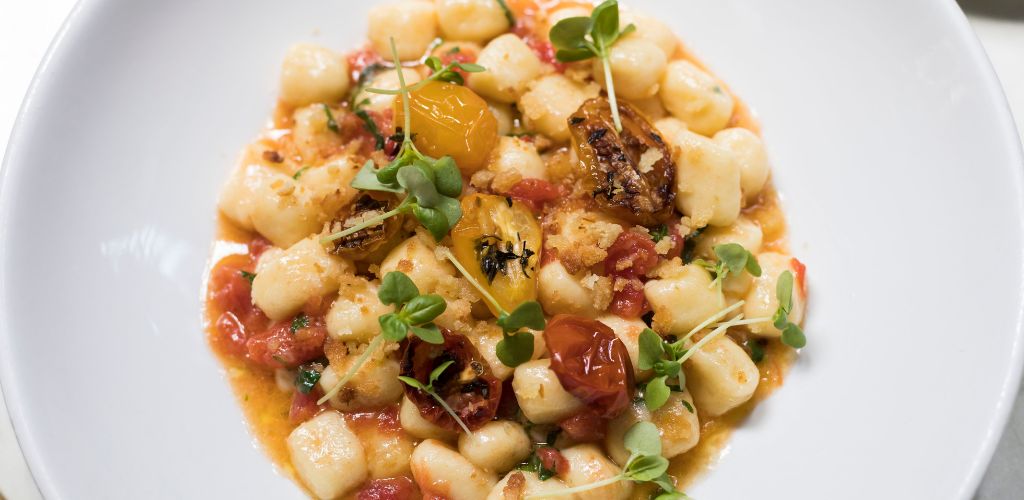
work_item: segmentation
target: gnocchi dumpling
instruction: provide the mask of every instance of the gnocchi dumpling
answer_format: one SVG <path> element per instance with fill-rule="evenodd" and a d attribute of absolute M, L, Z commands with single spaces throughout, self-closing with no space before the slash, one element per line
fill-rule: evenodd
<path fill-rule="evenodd" d="M 693 227 L 714 226 L 727 226 L 733 223 L 739 215 L 742 202 L 739 165 L 732 153 L 710 139 L 684 129 L 670 137 L 669 141 L 674 147 L 674 157 L 676 161 L 676 206 L 684 215 L 689 217 Z"/>
<path fill-rule="evenodd" d="M 368 343 L 380 332 L 378 317 L 390 312 L 392 308 L 381 303 L 377 295 L 378 286 L 362 278 L 357 278 L 352 280 L 346 280 L 339 288 L 337 297 L 326 314 L 325 319 L 328 334 L 335 340 Z"/>
<path fill-rule="evenodd" d="M 806 298 L 806 291 L 803 286 L 803 266 L 791 256 L 773 252 L 767 252 L 757 256 L 762 272 L 761 276 L 755 279 L 747 294 L 743 308 L 745 316 L 751 318 L 771 318 L 778 308 L 777 287 L 779 277 L 783 272 L 788 271 L 792 273 L 794 280 L 792 295 L 792 305 L 788 319 L 791 323 L 800 324 L 803 320 Z M 772 338 L 781 336 L 781 332 L 769 321 L 748 325 L 751 332 L 759 336 Z"/>
<path fill-rule="evenodd" d="M 522 111 L 526 127 L 560 142 L 569 141 L 570 135 L 567 120 L 587 100 L 598 96 L 599 88 L 596 84 L 581 84 L 563 75 L 551 74 L 531 82 L 529 90 L 519 98 L 518 107 Z"/>
<path fill-rule="evenodd" d="M 410 463 L 413 476 L 422 493 L 426 496 L 438 497 L 453 500 L 478 500 L 487 496 L 497 482 L 495 474 L 481 469 L 454 450 L 437 440 L 427 439 L 419 444 L 412 453 Z"/>
<path fill-rule="evenodd" d="M 591 444 L 582 444 L 561 450 L 562 454 L 569 463 L 569 470 L 565 477 L 565 482 L 571 487 L 581 486 L 617 476 L 621 473 L 621 468 L 607 458 L 599 448 Z M 632 481 L 619 481 L 609 485 L 586 491 L 587 500 L 626 500 L 632 494 L 634 487 Z"/>
<path fill-rule="evenodd" d="M 539 424 L 554 423 L 573 415 L 584 408 L 584 403 L 564 389 L 559 381 L 557 376 L 550 367 L 550 359 L 542 359 L 524 363 L 516 367 L 512 382 L 512 387 L 522 412 L 531 422 Z"/>
<path fill-rule="evenodd" d="M 610 68 L 616 94 L 621 97 L 632 100 L 649 98 L 657 94 L 661 80 L 667 65 L 667 57 L 659 47 L 650 41 L 637 37 L 627 37 L 612 45 L 609 54 Z M 594 58 L 592 70 L 596 80 L 607 90 L 602 60 Z"/>
<path fill-rule="evenodd" d="M 391 356 L 377 352 L 364 364 L 355 373 L 345 386 L 328 401 L 333 408 L 345 411 L 353 411 L 380 408 L 398 401 L 403 395 L 404 387 L 397 377 L 401 374 L 398 360 Z M 358 357 L 357 353 L 346 357 L 343 363 L 328 366 L 321 375 L 319 383 L 323 393 L 328 393 L 349 370 Z"/>
<path fill-rule="evenodd" d="M 536 179 L 547 180 L 547 173 L 545 165 L 534 144 L 517 137 L 500 137 L 498 144 L 492 152 L 487 168 L 498 176 L 505 175 L 511 175 L 521 179 Z"/>
<path fill-rule="evenodd" d="M 680 265 L 678 260 L 665 264 L 657 270 L 658 278 L 648 281 L 644 287 L 645 296 L 650 304 L 654 313 L 653 320 L 654 329 L 664 335 L 669 334 L 680 336 L 685 335 L 692 329 L 725 307 L 725 302 L 722 292 L 715 286 L 711 285 L 712 279 L 708 271 L 694 264 Z"/>
<path fill-rule="evenodd" d="M 760 137 L 753 132 L 744 128 L 729 128 L 720 131 L 713 136 L 714 141 L 732 152 L 736 158 L 740 169 L 740 183 L 744 198 L 748 204 L 754 203 L 765 185 L 770 171 L 770 167 L 764 145 Z"/>
<path fill-rule="evenodd" d="M 301 241 L 286 250 L 270 249 L 262 255 L 257 265 L 255 277 L 252 284 L 252 293 L 253 301 L 270 319 L 279 320 L 295 315 L 311 299 L 333 293 L 338 289 L 341 276 L 350 272 L 353 268 L 350 262 L 340 257 L 329 254 L 315 236 Z"/>
<path fill-rule="evenodd" d="M 424 236 L 417 234 L 398 244 L 384 259 L 380 265 L 379 276 L 383 278 L 388 272 L 399 271 L 407 275 L 417 286 L 420 292 L 424 294 L 434 292 L 439 282 L 444 276 L 455 276 L 455 269 L 448 261 L 439 259 L 435 252 L 435 245 Z"/>
<path fill-rule="evenodd" d="M 410 471 L 410 457 L 415 446 L 413 439 L 405 432 L 376 425 L 369 425 L 362 428 L 357 428 L 356 432 L 364 448 L 368 469 L 368 477 L 372 479 L 389 478 L 407 475 Z"/>
<path fill-rule="evenodd" d="M 401 61 L 415 60 L 423 56 L 437 35 L 437 10 L 435 4 L 427 1 L 413 0 L 374 6 L 369 13 L 368 36 L 375 51 L 389 61 L 392 53 L 390 41 L 393 37 L 398 56 Z"/>
<path fill-rule="evenodd" d="M 403 397 L 399 409 L 399 419 L 403 429 L 411 435 L 420 439 L 431 439 L 443 441 L 454 441 L 456 437 L 456 433 L 440 427 L 423 418 L 417 406 L 407 397 Z"/>
<path fill-rule="evenodd" d="M 586 288 L 578 278 L 568 272 L 562 263 L 556 260 L 548 263 L 541 268 L 538 274 L 538 299 L 547 314 L 551 315 L 560 314 L 574 314 L 594 318 L 600 313 L 594 305 L 593 290 Z"/>
<path fill-rule="evenodd" d="M 727 125 L 733 113 L 734 104 L 732 96 L 722 88 L 715 79 L 689 61 L 678 60 L 668 63 L 661 81 L 660 96 L 665 107 L 671 114 L 685 122 L 691 131 L 707 136 L 713 135 Z"/>
<path fill-rule="evenodd" d="M 489 471 L 501 473 L 508 471 L 529 456 L 531 449 L 531 441 L 522 425 L 506 420 L 497 420 L 488 423 L 471 434 L 460 434 L 458 441 L 458 449 L 460 454 L 477 467 Z"/>
<path fill-rule="evenodd" d="M 486 500 L 521 500 L 531 495 L 549 495 L 553 498 L 558 498 L 557 493 L 568 488 L 559 478 L 551 478 L 542 481 L 535 472 L 513 470 L 504 476 L 492 489 Z"/>
<path fill-rule="evenodd" d="M 542 62 L 523 40 L 513 34 L 509 33 L 493 39 L 483 48 L 477 59 L 477 63 L 485 67 L 487 71 L 470 75 L 468 82 L 469 87 L 475 92 L 486 98 L 505 103 L 515 102 L 526 89 L 527 84 L 539 76 L 544 70 Z"/>
<path fill-rule="evenodd" d="M 645 380 L 649 374 L 649 371 L 643 371 L 639 369 L 639 335 L 648 327 L 640 318 L 626 319 L 614 314 L 606 314 L 597 318 L 597 320 L 609 327 L 623 344 L 628 352 L 635 376 L 638 381 Z"/>
<path fill-rule="evenodd" d="M 748 401 L 753 395 L 758 385 L 760 376 L 757 367 L 743 348 L 726 336 L 718 336 L 696 351 L 683 366 L 689 390 L 697 407 L 710 417 L 717 417 Z"/>
<path fill-rule="evenodd" d="M 355 97 L 355 103 L 363 102 L 362 108 L 373 111 L 382 112 L 392 109 L 397 98 L 396 95 L 367 92 L 364 87 Z M 368 80 L 366 88 L 374 88 L 388 90 L 398 90 L 401 86 L 401 82 L 396 71 L 380 71 Z M 402 68 L 402 77 L 408 87 L 422 81 L 422 75 L 412 68 Z"/>
<path fill-rule="evenodd" d="M 340 101 L 349 90 L 349 67 L 345 58 L 329 49 L 311 44 L 296 44 L 289 48 L 282 66 L 280 76 L 280 98 L 285 104 L 296 107 L 304 106 L 313 103 L 334 103 Z"/>
<path fill-rule="evenodd" d="M 318 499 L 335 499 L 355 489 L 368 477 L 368 471 L 364 449 L 358 438 L 350 429 L 340 413 L 333 411 L 326 411 L 296 427 L 287 438 L 287 446 L 292 463 L 300 479 Z"/>
<path fill-rule="evenodd" d="M 484 42 L 504 32 L 510 27 L 509 22 L 501 5 L 495 0 L 437 0 L 437 16 L 441 31 L 444 38 L 480 42 Z"/>

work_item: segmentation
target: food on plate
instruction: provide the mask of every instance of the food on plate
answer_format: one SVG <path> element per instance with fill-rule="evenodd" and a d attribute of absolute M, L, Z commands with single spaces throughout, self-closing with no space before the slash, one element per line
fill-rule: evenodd
<path fill-rule="evenodd" d="M 412 0 L 374 6 L 368 18 L 368 43 L 345 52 L 309 44 L 295 45 L 285 55 L 273 126 L 245 149 L 219 200 L 221 229 L 207 283 L 208 335 L 258 439 L 283 471 L 315 498 L 398 499 L 678 498 L 752 407 L 778 387 L 806 338 L 801 328 L 807 302 L 806 266 L 787 252 L 784 216 L 770 178 L 770 164 L 755 121 L 739 99 L 692 55 L 662 22 L 609 1 L 599 4 L 521 0 Z"/>

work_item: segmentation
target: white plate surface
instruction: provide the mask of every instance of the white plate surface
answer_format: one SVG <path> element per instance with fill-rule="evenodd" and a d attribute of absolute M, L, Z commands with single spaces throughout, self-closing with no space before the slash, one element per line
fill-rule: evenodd
<path fill-rule="evenodd" d="M 858 1 L 637 0 L 626 3 L 666 20 L 759 114 L 791 224 L 793 251 L 808 264 L 812 300 L 807 328 L 809 343 L 783 388 L 757 410 L 735 436 L 719 464 L 691 493 L 701 498 L 965 498 L 975 489 L 1001 430 L 1021 372 L 1022 164 L 1020 146 L 1001 92 L 978 43 L 952 0 Z M 344 51 L 363 40 L 367 2 L 321 1 L 86 0 L 77 7 L 41 68 L 8 149 L 0 198 L 0 374 L 17 433 L 37 482 L 47 498 L 295 498 L 301 495 L 258 451 L 201 332 L 201 279 L 214 227 L 215 197 L 238 151 L 260 131 L 274 101 L 278 65 L 288 44 L 308 39 Z"/>

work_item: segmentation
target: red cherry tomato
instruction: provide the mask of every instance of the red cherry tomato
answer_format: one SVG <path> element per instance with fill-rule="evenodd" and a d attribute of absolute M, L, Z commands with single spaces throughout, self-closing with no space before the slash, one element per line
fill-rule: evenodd
<path fill-rule="evenodd" d="M 561 190 L 556 186 L 550 182 L 539 179 L 523 179 L 518 182 L 509 190 L 508 195 L 513 198 L 524 202 L 530 205 L 534 212 L 539 212 L 545 203 L 556 200 L 562 196 Z"/>
<path fill-rule="evenodd" d="M 490 368 L 465 336 L 454 334 L 442 328 L 444 343 L 439 345 L 427 343 L 415 336 L 407 340 L 401 366 L 401 375 L 413 378 L 426 385 L 431 372 L 438 366 L 448 361 L 454 361 L 433 384 L 434 392 L 446 402 L 471 431 L 477 429 L 493 419 L 496 414 L 502 394 L 502 382 L 491 374 Z M 461 427 L 430 394 L 406 384 L 405 394 L 419 409 L 421 416 L 439 426 L 452 431 L 460 431 Z"/>
<path fill-rule="evenodd" d="M 314 360 L 324 356 L 323 345 L 327 336 L 324 322 L 322 317 L 309 317 L 309 326 L 292 331 L 292 320 L 284 321 L 274 323 L 265 331 L 249 337 L 246 343 L 247 356 L 250 361 L 258 365 L 271 369 L 282 368 L 293 368 L 305 362 Z"/>
<path fill-rule="evenodd" d="M 637 279 L 632 279 L 627 282 L 623 288 L 614 291 L 612 299 L 608 307 L 608 311 L 623 318 L 638 318 L 651 309 L 646 299 L 643 287 L 643 283 Z"/>
<path fill-rule="evenodd" d="M 655 245 L 649 236 L 631 231 L 623 231 L 609 249 L 604 264 L 605 274 L 616 279 L 627 280 L 626 286 L 616 286 L 608 311 L 625 318 L 636 318 L 642 316 L 649 308 L 643 290 L 643 284 L 641 280 L 659 261 Z"/>
<path fill-rule="evenodd" d="M 318 391 L 313 391 L 308 394 L 305 394 L 299 391 L 295 391 L 292 400 L 289 412 L 289 419 L 291 423 L 298 424 L 310 419 L 327 407 L 317 404 L 317 399 L 323 395 Z"/>
<path fill-rule="evenodd" d="M 414 482 L 409 477 L 402 477 L 379 479 L 373 479 L 357 493 L 356 500 L 411 500 L 416 498 L 420 498 L 420 494 Z"/>
<path fill-rule="evenodd" d="M 630 404 L 634 385 L 633 370 L 626 348 L 609 327 L 598 321 L 570 315 L 557 315 L 549 321 L 544 332 L 544 337 L 551 356 L 551 367 L 565 389 L 586 403 L 598 415 L 604 418 L 612 418 L 620 413 Z"/>
<path fill-rule="evenodd" d="M 576 442 L 594 442 L 602 440 L 605 436 L 607 431 L 608 420 L 602 417 L 589 408 L 559 422 L 559 425 L 565 434 L 571 439 Z"/>

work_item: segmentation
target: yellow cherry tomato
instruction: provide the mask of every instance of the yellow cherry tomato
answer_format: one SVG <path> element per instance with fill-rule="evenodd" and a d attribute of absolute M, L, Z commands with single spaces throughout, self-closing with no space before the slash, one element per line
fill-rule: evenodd
<path fill-rule="evenodd" d="M 490 154 L 498 141 L 498 123 L 484 100 L 467 87 L 439 81 L 433 81 L 410 94 L 410 125 L 416 147 L 424 154 L 437 158 L 447 155 L 452 157 L 462 172 L 468 175 L 486 166 Z M 402 99 L 395 99 L 395 124 L 400 127 L 405 122 Z"/>
<path fill-rule="evenodd" d="M 510 312 L 523 302 L 537 300 L 536 272 L 539 267 L 542 238 L 542 231 L 531 210 L 523 202 L 500 196 L 476 193 L 462 198 L 461 204 L 463 216 L 451 232 L 454 254 L 472 276 L 485 288 L 504 310 Z M 498 317 L 499 312 L 485 299 L 489 309 Z"/>

